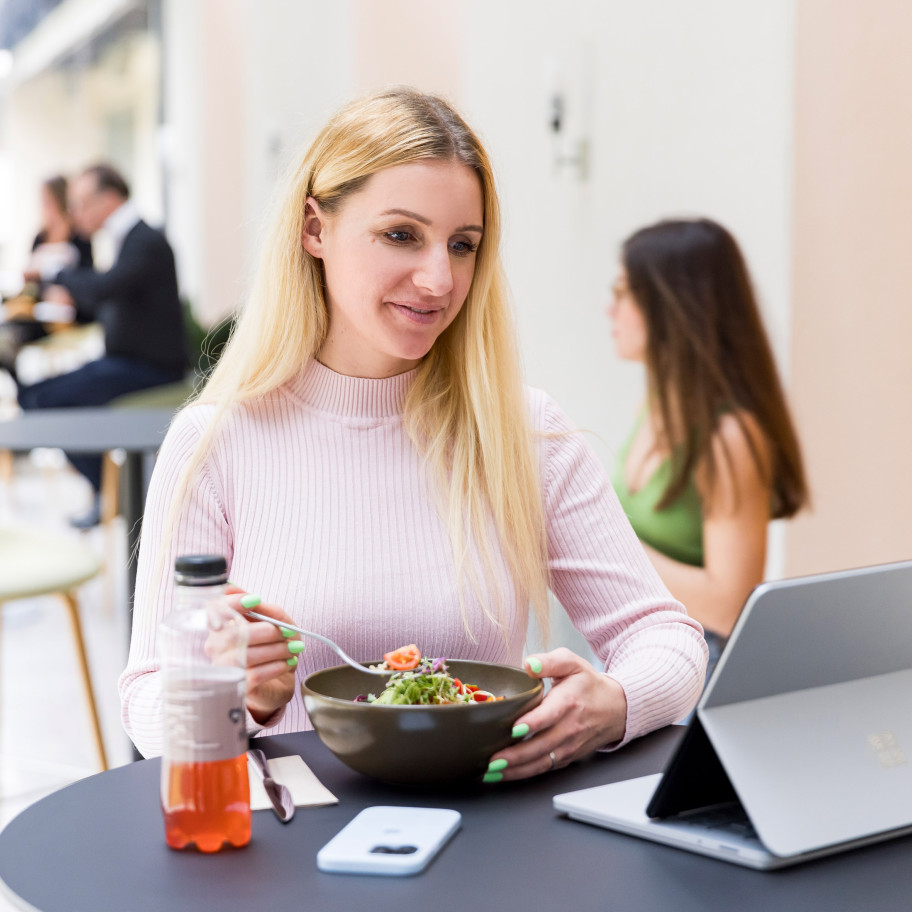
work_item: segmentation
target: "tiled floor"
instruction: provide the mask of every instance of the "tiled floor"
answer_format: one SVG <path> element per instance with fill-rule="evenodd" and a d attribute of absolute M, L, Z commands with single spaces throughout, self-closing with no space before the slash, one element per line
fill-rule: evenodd
<path fill-rule="evenodd" d="M 84 698 L 70 628 L 62 603 L 52 596 L 4 604 L 0 625 L 0 829 L 33 801 L 99 770 L 88 710 Z M 110 767 L 131 762 L 131 746 L 121 726 L 116 681 L 127 656 L 127 620 L 125 571 L 126 541 L 122 520 L 86 533 L 70 532 L 66 517 L 86 508 L 89 495 L 88 485 L 68 467 L 59 451 L 35 451 L 31 457 L 16 459 L 12 483 L 0 480 L 0 522 L 21 521 L 83 535 L 104 557 L 108 569 L 80 589 L 79 600 L 85 639 Z M 0 912 L 15 909 L 0 897 Z"/>

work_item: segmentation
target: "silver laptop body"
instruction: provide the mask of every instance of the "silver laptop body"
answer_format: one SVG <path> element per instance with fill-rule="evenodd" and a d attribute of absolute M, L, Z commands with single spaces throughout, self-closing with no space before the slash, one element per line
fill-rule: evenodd
<path fill-rule="evenodd" d="M 762 584 L 752 592 L 681 742 L 662 774 L 556 795 L 553 807 L 573 818 L 755 868 L 777 868 L 912 832 L 912 561 Z"/>

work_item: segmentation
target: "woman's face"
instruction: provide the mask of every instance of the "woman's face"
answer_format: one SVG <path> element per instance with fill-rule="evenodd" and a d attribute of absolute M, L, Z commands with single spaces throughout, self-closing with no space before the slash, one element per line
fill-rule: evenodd
<path fill-rule="evenodd" d="M 47 226 L 67 217 L 66 213 L 59 208 L 57 201 L 51 192 L 46 186 L 42 185 L 40 191 L 40 205 L 42 222 L 42 226 Z"/>
<path fill-rule="evenodd" d="M 323 260 L 330 329 L 318 359 L 336 372 L 359 377 L 386 377 L 413 369 L 460 312 L 474 275 L 476 252 L 483 230 L 483 202 L 480 181 L 473 170 L 459 162 L 431 160 L 394 166 L 374 175 L 332 215 L 323 212 L 315 200 L 309 199 L 301 241 L 310 254 Z"/>
<path fill-rule="evenodd" d="M 621 264 L 618 271 L 618 275 L 612 287 L 612 299 L 606 311 L 612 322 L 612 333 L 617 355 L 624 360 L 644 362 L 646 358 L 648 336 L 646 323 L 641 311 L 634 298 L 629 286 L 625 269 Z"/>

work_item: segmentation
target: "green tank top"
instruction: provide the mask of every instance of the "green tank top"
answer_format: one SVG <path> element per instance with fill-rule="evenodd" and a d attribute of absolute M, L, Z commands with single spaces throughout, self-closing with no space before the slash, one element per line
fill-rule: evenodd
<path fill-rule="evenodd" d="M 703 540 L 703 516 L 702 505 L 694 479 L 690 478 L 681 495 L 667 508 L 659 510 L 657 506 L 669 484 L 671 476 L 671 460 L 665 459 L 639 490 L 631 492 L 625 480 L 625 466 L 630 448 L 643 419 L 642 414 L 618 456 L 613 481 L 619 500 L 636 534 L 642 541 L 673 560 L 695 566 L 703 566 L 704 559 Z"/>

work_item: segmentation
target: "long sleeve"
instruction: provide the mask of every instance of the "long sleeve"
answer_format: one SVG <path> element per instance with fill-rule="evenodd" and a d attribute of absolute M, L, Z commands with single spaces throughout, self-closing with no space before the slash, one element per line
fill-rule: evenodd
<path fill-rule="evenodd" d="M 178 516 L 172 534 L 167 532 L 171 502 L 200 436 L 198 424 L 203 409 L 191 409 L 180 413 L 164 441 L 150 484 L 140 547 L 130 653 L 127 666 L 119 681 L 124 727 L 139 751 L 145 756 L 160 754 L 162 749 L 161 720 L 161 693 L 159 663 L 156 654 L 156 632 L 161 619 L 176 605 L 173 575 L 175 557 L 181 554 L 206 553 L 224 555 L 230 564 L 232 552 L 232 535 L 207 464 L 190 489 L 190 497 Z"/>
<path fill-rule="evenodd" d="M 97 321 L 104 327 L 106 355 L 124 357 L 151 363 L 173 374 L 178 380 L 187 364 L 185 329 L 173 253 L 164 235 L 140 220 L 130 230 L 124 239 L 114 265 L 106 273 L 83 268 L 64 270 L 54 280 L 69 290 L 77 306 L 77 318 L 80 322 Z"/>
<path fill-rule="evenodd" d="M 91 268 L 78 268 L 61 271 L 54 282 L 64 286 L 72 295 L 81 316 L 94 317 L 98 306 L 107 301 L 116 300 L 125 304 L 142 299 L 142 295 L 150 281 L 163 270 L 170 256 L 170 252 L 163 241 L 159 243 L 155 232 L 143 232 L 142 243 L 136 238 L 127 237 L 116 261 L 107 272 L 98 272 Z"/>
<path fill-rule="evenodd" d="M 704 679 L 707 652 L 699 624 L 688 617 L 682 605 L 671 596 L 646 556 L 622 510 L 607 475 L 582 434 L 573 431 L 567 418 L 547 396 L 537 393 L 538 426 L 544 428 L 545 457 L 543 479 L 552 588 L 564 609 L 604 664 L 605 671 L 622 685 L 628 702 L 627 729 L 622 743 L 684 717 L 698 699 Z"/>

